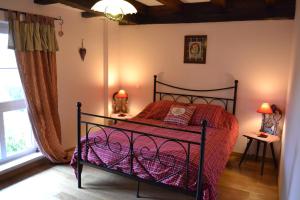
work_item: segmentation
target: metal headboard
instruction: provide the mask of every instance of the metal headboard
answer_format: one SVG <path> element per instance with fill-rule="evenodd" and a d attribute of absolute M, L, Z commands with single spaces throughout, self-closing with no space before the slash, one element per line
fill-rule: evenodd
<path fill-rule="evenodd" d="M 216 101 L 221 102 L 224 106 L 225 110 L 229 112 L 229 103 L 232 103 L 232 114 L 236 115 L 235 114 L 236 112 L 237 96 L 238 84 L 238 80 L 235 80 L 233 86 L 221 88 L 214 89 L 198 90 L 192 89 L 188 89 L 171 85 L 157 80 L 157 75 L 154 75 L 154 85 L 153 98 L 153 102 L 157 101 L 156 100 L 157 95 L 159 95 L 159 100 L 163 100 L 166 97 L 171 97 L 174 101 L 178 101 L 178 99 L 183 97 L 187 99 L 189 103 L 193 103 L 197 100 L 199 99 L 204 101 L 205 103 L 210 104 Z M 233 90 L 233 97 L 231 98 L 223 97 L 209 96 L 205 96 L 190 94 L 173 93 L 157 91 L 157 85 L 161 85 L 183 91 L 193 92 L 197 92 L 201 93 L 205 92 L 207 93 L 211 92 L 222 91 Z"/>

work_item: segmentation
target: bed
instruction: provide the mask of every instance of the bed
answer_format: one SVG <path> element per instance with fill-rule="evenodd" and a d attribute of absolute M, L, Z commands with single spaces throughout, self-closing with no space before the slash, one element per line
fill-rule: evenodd
<path fill-rule="evenodd" d="M 154 76 L 153 102 L 148 105 L 144 110 L 131 120 L 123 120 L 87 113 L 81 111 L 81 103 L 77 102 L 77 148 L 74 153 L 70 164 L 74 168 L 78 183 L 78 188 L 81 188 L 81 176 L 83 165 L 94 167 L 131 178 L 137 181 L 137 197 L 140 197 L 140 183 L 144 182 L 165 187 L 191 195 L 194 195 L 197 200 L 215 200 L 217 196 L 216 187 L 217 181 L 225 167 L 237 139 L 238 133 L 238 124 L 235 116 L 237 97 L 238 81 L 234 82 L 233 86 L 209 90 L 197 90 L 178 87 L 157 80 L 157 76 Z M 170 110 L 175 108 L 180 111 L 182 107 L 194 110 L 187 124 L 170 123 L 167 119 L 170 114 Z M 221 97 L 215 93 L 226 91 L 230 92 L 233 97 Z M 94 122 L 100 119 L 113 120 L 118 123 L 111 124 Z M 165 92 L 166 88 L 174 89 L 171 92 Z M 83 137 L 81 135 L 82 129 L 85 133 Z M 206 93 L 201 96 L 197 93 Z M 213 92 L 215 95 L 206 95 Z"/>

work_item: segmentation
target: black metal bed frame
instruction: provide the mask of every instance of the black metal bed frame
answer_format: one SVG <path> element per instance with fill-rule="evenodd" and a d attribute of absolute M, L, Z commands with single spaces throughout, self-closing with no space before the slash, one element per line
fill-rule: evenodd
<path fill-rule="evenodd" d="M 174 101 L 178 101 L 180 98 L 184 98 L 188 100 L 188 102 L 192 104 L 193 103 L 199 99 L 204 101 L 205 102 L 203 103 L 210 104 L 217 101 L 218 102 L 222 103 L 225 109 L 229 112 L 230 112 L 229 107 L 229 103 L 232 102 L 232 114 L 234 114 L 235 116 L 236 110 L 237 96 L 238 84 L 238 80 L 235 80 L 233 86 L 221 88 L 204 90 L 189 89 L 175 86 L 168 84 L 162 82 L 157 80 L 157 75 L 154 75 L 154 87 L 153 98 L 153 102 L 155 102 L 157 98 L 157 95 L 159 95 L 159 100 L 163 100 L 164 97 L 171 97 Z M 212 96 L 203 96 L 188 94 L 171 93 L 167 92 L 163 92 L 157 91 L 157 85 L 162 85 L 170 88 L 191 92 L 207 92 L 205 93 L 220 91 L 233 90 L 233 98 L 229 98 Z"/>
<path fill-rule="evenodd" d="M 81 188 L 81 176 L 83 165 L 101 169 L 109 172 L 131 178 L 137 181 L 137 190 L 136 197 L 139 198 L 140 186 L 140 182 L 148 183 L 161 186 L 195 196 L 197 200 L 203 199 L 203 173 L 205 146 L 207 122 L 204 120 L 199 131 L 193 131 L 167 127 L 156 125 L 124 120 L 98 115 L 82 112 L 81 109 L 82 104 L 78 101 L 77 106 L 77 170 L 78 188 Z M 196 99 L 202 99 L 208 104 L 218 100 L 223 103 L 226 110 L 228 111 L 228 105 L 231 101 L 233 105 L 232 112 L 235 115 L 236 109 L 238 83 L 235 79 L 234 86 L 222 88 L 206 90 L 195 90 L 183 88 L 164 83 L 157 80 L 156 74 L 154 77 L 154 84 L 153 99 L 154 103 L 158 94 L 160 100 L 167 96 L 172 98 L 174 101 L 178 101 L 180 98 L 184 98 L 188 99 L 190 103 L 194 103 Z M 166 167 L 177 167 L 175 157 L 172 155 L 166 155 L 173 158 L 175 162 L 170 165 L 163 163 L 160 157 L 163 156 L 161 150 L 167 143 L 172 143 L 179 146 L 182 149 L 185 156 L 184 167 L 165 177 L 157 180 L 152 176 L 150 180 L 141 178 L 133 173 L 133 164 L 134 160 L 140 164 L 143 169 L 147 171 L 139 161 L 138 157 L 138 153 L 142 158 L 157 162 Z M 82 124 L 85 128 L 85 137 L 86 141 L 89 141 L 89 135 L 94 128 L 98 128 L 102 131 L 104 139 L 100 138 L 104 144 L 100 145 L 95 138 L 91 143 L 95 145 L 98 148 L 105 148 L 115 154 L 120 154 L 124 149 L 128 152 L 116 162 L 110 165 L 104 164 L 97 165 L 90 163 L 87 158 L 88 150 L 91 147 L 89 142 L 85 142 L 85 158 L 82 157 L 81 132 Z M 109 125 L 91 122 L 87 120 L 82 120 L 82 116 L 93 117 L 101 119 L 105 119 L 124 122 L 172 130 L 187 132 L 193 134 L 201 134 L 201 140 L 197 142 L 157 135 L 151 133 L 141 132 L 124 128 L 117 127 Z M 196 192 L 190 190 L 188 186 L 190 177 L 190 150 L 192 145 L 196 145 L 200 146 L 199 150 L 200 152 L 197 182 L 197 188 Z M 233 90 L 233 98 L 225 98 L 209 96 L 203 96 L 175 93 L 163 92 L 157 91 L 157 85 L 163 85 L 174 89 L 191 92 L 211 92 L 229 90 Z M 166 179 L 179 174 L 180 173 L 185 173 L 185 184 L 184 188 L 181 188 L 164 184 L 162 181 Z M 143 155 L 143 151 L 150 151 L 147 145 L 141 146 L 135 145 L 138 139 L 143 137 L 149 139 L 150 143 L 156 147 L 155 155 L 150 158 Z M 113 168 L 126 159 L 129 159 L 130 169 L 129 174 Z M 121 143 L 112 140 L 111 134 L 118 134 L 124 136 L 124 138 L 128 140 L 128 147 L 122 147 Z M 110 145 L 116 145 L 119 147 L 118 151 L 112 149 Z M 164 140 L 159 144 L 157 144 L 156 139 Z M 108 133 L 106 128 L 114 131 Z"/>

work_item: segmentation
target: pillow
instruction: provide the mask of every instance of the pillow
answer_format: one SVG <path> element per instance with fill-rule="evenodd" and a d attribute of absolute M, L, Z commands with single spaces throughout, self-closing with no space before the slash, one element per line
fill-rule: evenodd
<path fill-rule="evenodd" d="M 149 104 L 135 117 L 142 118 L 146 118 L 147 115 L 152 111 L 153 107 L 155 104 L 155 102 L 153 102 Z"/>
<path fill-rule="evenodd" d="M 171 106 L 177 102 L 167 100 L 164 100 L 160 101 L 154 102 L 154 104 L 151 109 L 151 110 L 145 117 L 146 119 L 150 119 L 163 120 L 165 118 L 169 111 Z"/>
<path fill-rule="evenodd" d="M 234 126 L 233 121 L 237 121 L 234 115 L 231 114 L 227 112 L 223 112 L 223 113 L 219 122 L 219 128 L 227 129 L 228 130 L 232 130 Z"/>
<path fill-rule="evenodd" d="M 196 106 L 195 112 L 194 113 L 191 119 L 190 124 L 191 125 L 200 126 L 202 121 L 205 120 L 208 122 L 207 127 L 218 128 L 220 124 L 219 122 L 221 118 L 224 111 L 225 111 L 223 107 L 217 105 L 205 104 L 192 104 Z"/>
<path fill-rule="evenodd" d="M 196 108 L 195 106 L 179 105 L 174 105 L 176 104 L 172 105 L 167 115 L 164 119 L 164 121 L 170 123 L 178 125 L 188 125 L 189 121 L 190 121 L 193 114 Z"/>

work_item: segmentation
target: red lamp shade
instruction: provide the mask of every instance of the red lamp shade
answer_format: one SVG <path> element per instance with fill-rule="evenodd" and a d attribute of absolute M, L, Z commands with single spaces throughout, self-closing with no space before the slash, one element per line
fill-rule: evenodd
<path fill-rule="evenodd" d="M 128 98 L 128 94 L 124 91 L 126 90 L 119 90 L 116 96 L 118 98 Z"/>
<path fill-rule="evenodd" d="M 273 112 L 269 103 L 262 103 L 260 107 L 259 107 L 257 111 L 258 113 L 267 114 L 272 114 Z"/>

